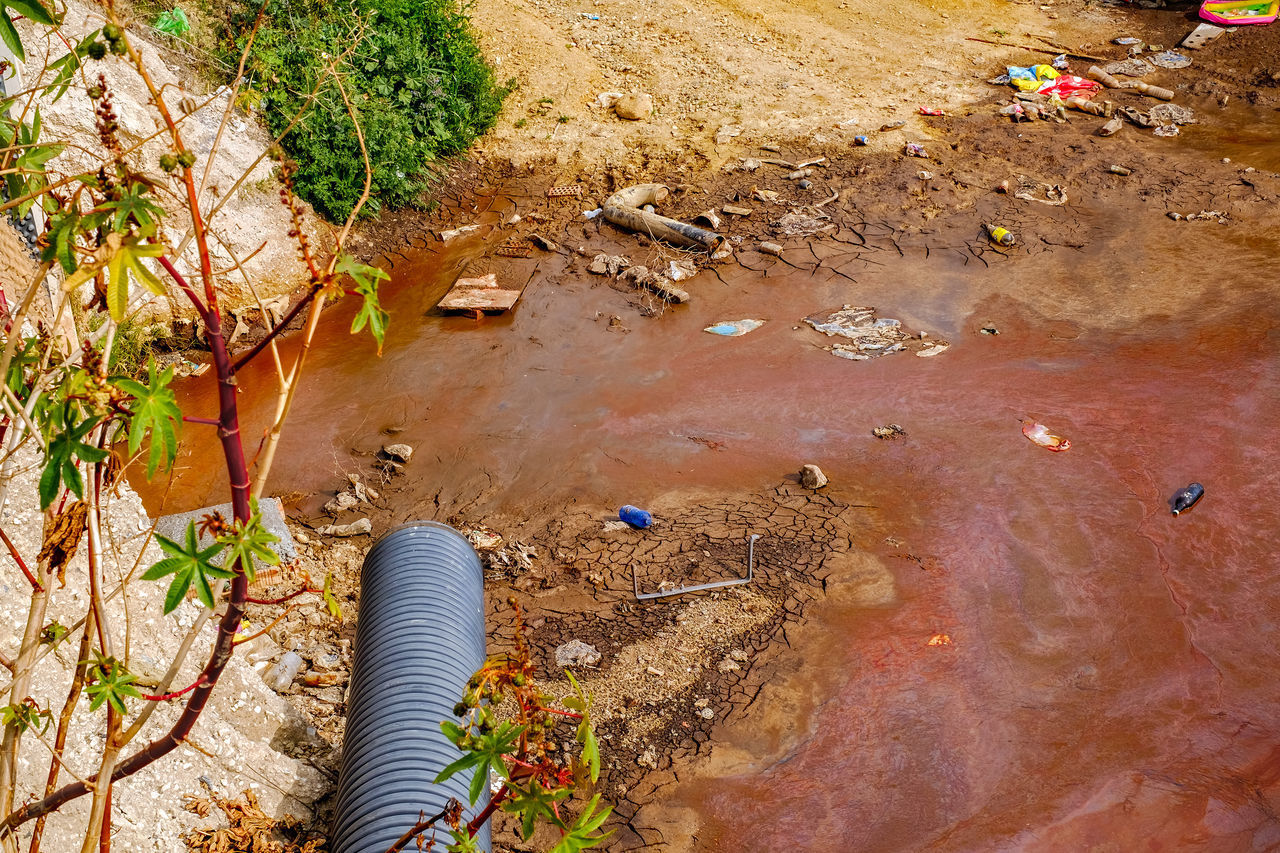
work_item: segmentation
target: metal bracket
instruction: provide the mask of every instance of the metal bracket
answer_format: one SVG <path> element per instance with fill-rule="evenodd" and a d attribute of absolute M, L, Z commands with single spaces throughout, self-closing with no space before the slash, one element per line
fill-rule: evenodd
<path fill-rule="evenodd" d="M 761 534 L 751 534 L 748 538 L 749 549 L 748 558 L 748 571 L 746 577 L 717 581 L 651 593 L 640 593 L 638 587 L 638 580 L 633 566 L 633 589 L 637 600 L 650 600 L 668 597 L 693 592 L 711 590 L 750 583 L 753 579 L 754 571 L 754 545 L 756 540 L 761 538 Z"/>

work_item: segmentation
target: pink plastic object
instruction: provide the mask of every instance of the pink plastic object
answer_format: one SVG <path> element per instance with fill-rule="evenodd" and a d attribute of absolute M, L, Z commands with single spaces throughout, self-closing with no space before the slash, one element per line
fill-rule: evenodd
<path fill-rule="evenodd" d="M 1046 426 L 1029 420 L 1024 420 L 1022 430 L 1024 435 L 1035 444 L 1055 452 L 1060 452 L 1068 450 L 1072 443 L 1067 439 L 1050 433 Z"/>
<path fill-rule="evenodd" d="M 1270 2 L 1255 0 L 1206 0 L 1202 3 L 1199 13 L 1200 17 L 1213 23 L 1227 26 L 1271 24 L 1280 16 L 1280 0 Z"/>

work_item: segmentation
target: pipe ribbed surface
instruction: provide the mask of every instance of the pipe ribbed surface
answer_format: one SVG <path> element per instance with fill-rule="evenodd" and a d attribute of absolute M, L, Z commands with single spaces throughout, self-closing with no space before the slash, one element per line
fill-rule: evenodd
<path fill-rule="evenodd" d="M 433 780 L 444 767 L 462 755 L 440 730 L 442 720 L 455 720 L 453 709 L 471 675 L 485 663 L 485 646 L 482 566 L 470 543 L 450 526 L 421 520 L 396 528 L 381 538 L 367 554 L 362 570 L 360 605 L 336 809 L 329 849 L 334 853 L 383 853 L 424 814 L 437 814 L 452 796 L 467 806 L 471 773 L 460 773 L 438 786 Z M 484 850 L 490 849 L 488 824 L 478 836 Z M 450 836 L 442 829 L 435 849 L 443 851 Z"/>

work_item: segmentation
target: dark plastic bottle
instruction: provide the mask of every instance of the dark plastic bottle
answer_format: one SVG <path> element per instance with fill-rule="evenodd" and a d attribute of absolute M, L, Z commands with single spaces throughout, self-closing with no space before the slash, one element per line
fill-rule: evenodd
<path fill-rule="evenodd" d="M 643 510 L 631 505 L 625 505 L 619 509 L 619 518 L 623 521 L 637 528 L 647 528 L 652 524 L 653 520 L 652 515 L 647 511 Z"/>
<path fill-rule="evenodd" d="M 1204 488 L 1199 482 L 1194 482 L 1174 496 L 1172 504 L 1172 513 L 1175 517 L 1182 512 L 1190 508 L 1201 499 L 1204 493 Z"/>

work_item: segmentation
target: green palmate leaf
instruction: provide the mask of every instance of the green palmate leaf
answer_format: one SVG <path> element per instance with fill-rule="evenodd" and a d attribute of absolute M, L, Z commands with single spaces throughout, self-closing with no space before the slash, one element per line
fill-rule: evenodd
<path fill-rule="evenodd" d="M 149 236 L 155 232 L 159 220 L 163 215 L 163 211 L 145 196 L 149 189 L 142 183 L 133 183 L 127 187 L 119 199 L 102 204 L 96 210 L 102 212 L 112 212 L 111 229 L 120 233 L 126 233 L 130 224 L 136 224 L 140 235 Z"/>
<path fill-rule="evenodd" d="M 67 212 L 51 217 L 47 238 L 49 243 L 42 253 L 42 260 L 47 261 L 57 260 L 65 273 L 69 275 L 75 272 L 78 266 L 74 251 L 77 235 L 81 229 L 81 218 L 77 213 Z"/>
<path fill-rule="evenodd" d="M 238 563 L 250 582 L 254 581 L 255 571 L 255 559 L 269 565 L 277 565 L 280 561 L 279 555 L 268 546 L 279 541 L 278 537 L 266 530 L 262 524 L 262 517 L 257 500 L 253 499 L 251 503 L 251 515 L 247 522 L 236 521 L 229 531 L 219 535 L 215 540 L 218 544 L 227 548 L 228 552 L 224 565 L 235 568 Z"/>
<path fill-rule="evenodd" d="M 446 849 L 451 853 L 481 853 L 478 837 L 472 837 L 464 822 L 456 829 L 449 830 L 453 840 Z"/>
<path fill-rule="evenodd" d="M 548 789 L 534 781 L 525 786 L 510 785 L 511 795 L 502 806 L 503 810 L 521 816 L 521 832 L 524 840 L 528 840 L 532 835 L 539 820 L 544 818 L 562 829 L 566 828 L 556 814 L 556 803 L 569 797 L 570 791 L 565 788 Z"/>
<path fill-rule="evenodd" d="M 215 606 L 212 579 L 235 577 L 235 573 L 212 563 L 212 559 L 224 549 L 223 543 L 217 542 L 205 549 L 199 549 L 194 520 L 187 525 L 185 546 L 157 534 L 155 538 L 160 547 L 169 557 L 151 566 L 142 576 L 142 580 L 158 580 L 169 575 L 175 575 L 166 595 L 164 613 L 169 613 L 181 603 L 189 588 L 194 584 L 199 599 L 207 607 L 211 609 Z"/>
<path fill-rule="evenodd" d="M 64 486 L 79 498 L 83 498 L 83 481 L 77 465 L 81 461 L 92 463 L 102 462 L 109 456 L 108 451 L 84 442 L 84 438 L 101 420 L 96 416 L 91 416 L 76 424 L 71 404 L 67 403 L 55 408 L 48 424 L 48 439 L 45 466 L 40 479 L 39 488 L 42 510 L 48 508 L 58 496 L 60 488 Z"/>
<path fill-rule="evenodd" d="M 124 377 L 113 378 L 113 384 L 134 399 L 125 404 L 130 415 L 126 428 L 129 454 L 137 453 L 145 437 L 150 436 L 147 476 L 151 478 L 162 463 L 166 469 L 176 457 L 178 431 L 182 422 L 182 414 L 173 391 L 168 387 L 174 376 L 173 367 L 159 372 L 153 356 L 148 362 L 148 376 L 146 384 Z"/>
<path fill-rule="evenodd" d="M 378 354 L 381 355 L 389 315 L 381 308 L 378 297 L 378 282 L 389 279 L 389 275 L 379 268 L 361 264 L 349 255 L 343 255 L 335 268 L 338 273 L 348 275 L 355 283 L 355 292 L 362 297 L 363 301 L 360 309 L 353 319 L 351 330 L 352 335 L 368 325 L 378 347 Z"/>
<path fill-rule="evenodd" d="M 93 650 L 94 658 L 85 662 L 90 664 L 86 676 L 85 692 L 90 696 L 90 711 L 96 711 L 105 701 L 118 713 L 127 714 L 126 698 L 141 698 L 141 693 L 132 685 L 136 679 L 121 662 L 112 657 L 107 657 L 97 650 Z"/>
<path fill-rule="evenodd" d="M 19 732 L 23 732 L 33 728 L 42 734 L 46 731 L 52 719 L 51 711 L 41 709 L 29 696 L 24 702 L 0 707 L 0 724 L 7 728 L 12 727 Z"/>
<path fill-rule="evenodd" d="M 607 806 L 598 812 L 596 810 L 599 805 L 600 795 L 596 794 L 587 804 L 575 822 L 561 838 L 558 844 L 552 849 L 551 853 L 577 853 L 595 846 L 610 836 L 613 831 L 599 835 L 597 831 L 611 813 L 611 807 Z"/>
<path fill-rule="evenodd" d="M 110 315 L 117 322 L 122 322 L 127 312 L 129 292 L 129 276 L 130 272 L 153 293 L 162 296 L 165 292 L 162 282 L 141 262 L 141 258 L 160 257 L 164 252 L 163 245 L 130 240 L 122 243 L 112 254 L 107 263 L 110 279 L 107 290 L 107 304 Z"/>
<path fill-rule="evenodd" d="M 55 24 L 54 18 L 48 10 L 35 0 L 4 0 L 0 4 L 15 11 L 36 23 L 51 26 Z"/>

